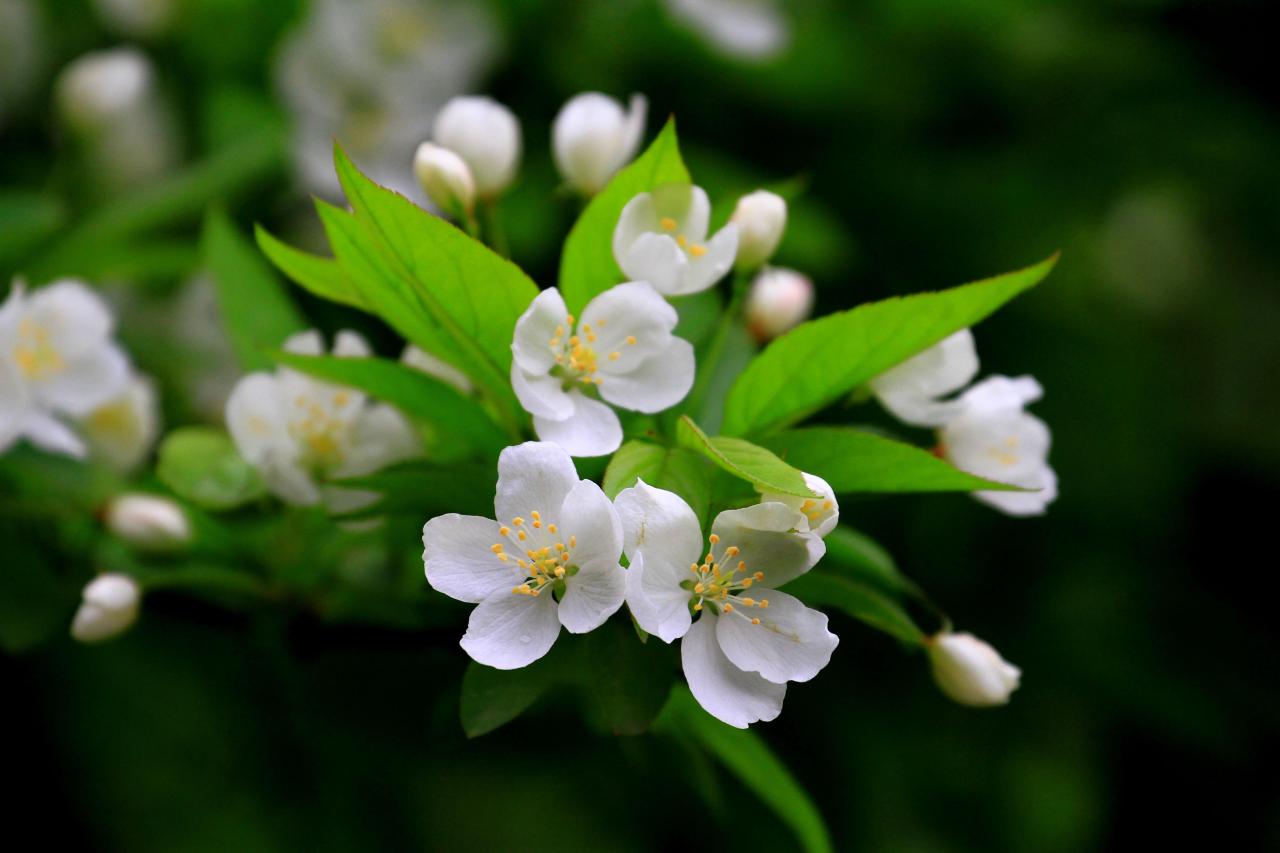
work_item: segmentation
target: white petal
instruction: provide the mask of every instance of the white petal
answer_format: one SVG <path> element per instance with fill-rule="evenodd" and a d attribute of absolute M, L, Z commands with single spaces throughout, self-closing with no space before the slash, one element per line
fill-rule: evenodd
<path fill-rule="evenodd" d="M 733 267 L 738 247 L 738 232 L 736 224 L 728 223 L 705 246 L 706 252 L 701 257 L 693 258 L 678 290 L 678 295 L 684 295 L 700 292 L 709 288 L 719 281 Z"/>
<path fill-rule="evenodd" d="M 721 648 L 732 663 L 743 670 L 759 673 L 766 680 L 776 683 L 810 680 L 827 665 L 839 639 L 827 630 L 828 619 L 825 614 L 809 608 L 792 596 L 775 590 L 751 588 L 750 593 L 753 600 L 770 602 L 767 607 L 736 606 L 732 613 L 723 614 L 718 621 L 716 632 Z M 760 618 L 760 624 L 752 624 L 752 618 Z"/>
<path fill-rule="evenodd" d="M 569 454 L 558 445 L 545 442 L 528 442 L 502 450 L 498 464 L 499 475 L 495 501 L 496 518 L 506 525 L 516 517 L 528 518 L 534 510 L 550 517 L 562 507 L 566 497 L 580 481 Z"/>
<path fill-rule="evenodd" d="M 1017 408 L 990 411 L 965 411 L 942 430 L 941 439 L 947 458 L 960 469 L 987 478 L 1029 488 L 1040 488 L 1051 442 L 1049 428 L 1040 419 Z"/>
<path fill-rule="evenodd" d="M 395 408 L 385 404 L 376 404 L 364 407 L 353 425 L 351 448 L 339 466 L 329 475 L 337 478 L 363 475 L 382 469 L 392 464 L 419 456 L 422 450 L 418 434 L 404 416 Z"/>
<path fill-rule="evenodd" d="M 620 608 L 626 593 L 626 572 L 615 559 L 612 563 L 598 562 L 581 564 L 578 573 L 566 581 L 566 591 L 559 604 L 558 617 L 562 625 L 572 633 L 586 633 L 598 627 Z"/>
<path fill-rule="evenodd" d="M 583 311 L 580 329 L 589 329 L 594 339 L 588 343 L 598 355 L 598 365 L 601 372 L 607 374 L 626 373 L 646 358 L 667 348 L 679 318 L 674 308 L 646 281 L 618 284 L 594 298 Z M 610 356 L 617 352 L 617 359 Z"/>
<path fill-rule="evenodd" d="M 454 513 L 436 517 L 426 522 L 422 534 L 424 567 L 427 581 L 434 589 L 459 601 L 479 603 L 490 596 L 504 592 L 510 594 L 513 588 L 524 581 L 526 575 L 512 562 L 502 562 L 491 548 L 502 540 L 497 522 L 476 516 L 465 516 Z"/>
<path fill-rule="evenodd" d="M 574 402 L 568 393 L 564 391 L 562 379 L 546 374 L 527 373 L 516 360 L 512 359 L 511 378 L 513 390 L 524 409 L 535 416 L 547 418 L 551 420 L 562 420 L 572 416 L 574 409 Z"/>
<path fill-rule="evenodd" d="M 308 330 L 302 332 L 298 332 L 286 339 L 282 348 L 287 352 L 302 355 L 318 356 L 324 354 L 324 346 L 322 337 L 317 330 Z"/>
<path fill-rule="evenodd" d="M 959 400 L 943 401 L 939 399 L 962 388 L 972 380 L 980 367 L 973 337 L 969 329 L 963 329 L 924 351 L 894 367 L 872 380 L 869 385 L 884 407 L 904 423 L 921 426 L 939 426 L 951 419 L 963 405 Z"/>
<path fill-rule="evenodd" d="M 241 456 L 252 465 L 260 466 L 268 451 L 283 453 L 293 450 L 282 408 L 284 397 L 274 376 L 266 373 L 253 373 L 244 377 L 237 383 L 227 401 L 226 416 L 228 428 Z"/>
<path fill-rule="evenodd" d="M 695 244 L 703 242 L 708 232 L 711 210 L 711 205 L 707 194 L 701 187 L 677 184 L 659 188 L 655 193 L 655 202 L 660 214 L 670 207 L 678 223 L 678 231 L 684 235 L 689 242 Z"/>
<path fill-rule="evenodd" d="M 477 662 L 502 670 L 509 670 L 524 667 L 544 656 L 555 642 L 560 630 L 556 603 L 549 593 L 536 596 L 514 594 L 509 591 L 495 593 L 480 603 L 471 613 L 467 630 L 459 644 Z"/>
<path fill-rule="evenodd" d="M 642 234 L 630 243 L 624 254 L 618 257 L 619 266 L 628 278 L 648 282 L 661 293 L 667 295 L 681 295 L 684 291 L 683 282 L 687 275 L 689 260 L 673 238 L 665 234 L 650 232 Z"/>
<path fill-rule="evenodd" d="M 691 564 L 697 561 L 702 554 L 703 540 L 698 520 L 694 512 L 680 496 L 670 491 L 651 486 L 639 479 L 635 486 L 625 489 L 617 495 L 614 505 L 623 527 L 625 553 L 632 558 L 641 550 L 649 555 L 650 571 L 667 571 L 675 583 L 683 579 Z"/>
<path fill-rule="evenodd" d="M 82 282 L 74 279 L 64 279 L 35 290 L 26 301 L 26 316 L 48 335 L 50 344 L 64 360 L 70 361 L 103 345 L 109 337 L 113 326 L 113 321 L 109 309 L 100 296 Z"/>
<path fill-rule="evenodd" d="M 122 393 L 127 386 L 130 371 L 128 358 L 120 348 L 114 345 L 107 345 L 83 351 L 77 356 L 69 360 L 58 370 L 30 383 L 32 395 L 42 405 L 76 416 L 83 416 Z"/>
<path fill-rule="evenodd" d="M 623 143 L 613 171 L 616 171 L 631 161 L 638 151 L 642 141 L 646 122 L 648 102 L 643 94 L 632 94 L 627 111 L 623 133 Z"/>
<path fill-rule="evenodd" d="M 821 497 L 807 498 L 776 492 L 761 492 L 761 501 L 783 503 L 806 518 L 809 532 L 824 537 L 837 525 L 839 517 L 839 504 L 829 483 L 818 476 L 805 472 L 803 476 L 806 486 Z"/>
<path fill-rule="evenodd" d="M 587 457 L 606 455 L 618 449 L 622 440 L 622 428 L 617 416 L 608 405 L 585 396 L 575 388 L 568 393 L 574 404 L 574 414 L 565 420 L 553 420 L 534 415 L 533 422 L 535 431 L 540 440 L 557 444 L 574 456 Z"/>
<path fill-rule="evenodd" d="M 118 471 L 126 473 L 135 469 L 149 453 L 159 430 L 159 411 L 155 388 L 149 380 L 140 376 L 133 376 L 121 394 L 94 410 L 81 422 L 80 427 L 95 457 Z"/>
<path fill-rule="evenodd" d="M 655 558 L 652 571 L 648 571 L 643 550 L 632 555 L 626 574 L 626 599 L 630 612 L 642 629 L 668 643 L 687 634 L 691 624 L 691 615 L 689 609 L 690 593 L 678 586 L 679 579 L 672 571 L 673 567 Z"/>
<path fill-rule="evenodd" d="M 336 334 L 332 354 L 339 357 L 368 357 L 372 355 L 372 351 L 366 340 L 359 334 L 350 330 L 341 330 Z"/>
<path fill-rule="evenodd" d="M 1058 491 L 1056 472 L 1046 465 L 1040 470 L 1037 491 L 1022 492 L 992 491 L 973 492 L 973 497 L 1011 516 L 1020 517 L 1042 515 L 1047 511 L 1047 506 L 1056 499 Z"/>
<path fill-rule="evenodd" d="M 320 490 L 308 471 L 299 464 L 296 454 L 292 449 L 280 448 L 268 448 L 256 466 L 264 481 L 272 493 L 287 503 L 304 506 L 314 505 L 322 499 Z"/>
<path fill-rule="evenodd" d="M 645 413 L 661 412 L 680 402 L 690 391 L 695 377 L 695 357 L 693 345 L 682 339 L 673 337 L 665 350 L 649 357 L 628 373 L 605 376 L 598 386 L 599 393 L 607 401 L 622 408 Z"/>
<path fill-rule="evenodd" d="M 993 375 L 972 386 L 960 398 L 967 414 L 989 414 L 1020 409 L 1024 406 L 1041 398 L 1043 390 L 1039 383 L 1031 376 L 1025 376 L 1012 378 L 1000 375 Z"/>
<path fill-rule="evenodd" d="M 651 193 L 642 193 L 629 200 L 622 210 L 612 236 L 613 254 L 620 267 L 626 270 L 625 259 L 634 243 L 643 235 L 659 231 L 660 227 L 659 217 Z"/>
<path fill-rule="evenodd" d="M 819 536 L 797 530 L 808 528 L 804 517 L 784 504 L 776 502 L 766 502 L 746 508 L 721 512 L 713 522 L 712 531 L 718 535 L 724 548 L 735 546 L 741 549 L 737 559 L 745 562 L 747 573 L 764 572 L 764 582 L 773 587 L 780 586 L 805 573 L 817 563 L 825 553 L 825 545 Z"/>
<path fill-rule="evenodd" d="M 587 563 L 617 565 L 623 550 L 623 533 L 621 523 L 613 504 L 595 482 L 581 479 L 565 498 L 562 505 L 553 511 L 558 519 L 560 539 L 567 542 L 571 536 L 577 539 L 572 551 L 573 563 L 580 565 Z"/>
<path fill-rule="evenodd" d="M 86 456 L 87 449 L 78 436 L 68 427 L 52 416 L 40 412 L 32 411 L 24 422 L 22 432 L 37 447 L 50 452 L 81 458 Z"/>
<path fill-rule="evenodd" d="M 566 324 L 568 312 L 565 302 L 557 289 L 553 287 L 538 294 L 517 321 L 513 338 L 512 349 L 515 361 L 527 372 L 535 374 L 545 374 L 555 366 L 555 354 L 550 345 L 558 327 L 563 330 L 562 341 L 574 333 Z"/>
<path fill-rule="evenodd" d="M 756 674 L 743 671 L 734 666 L 721 650 L 716 631 L 716 617 L 706 611 L 684 637 L 681 646 L 682 665 L 690 690 L 701 706 L 714 717 L 736 728 L 747 728 L 752 722 L 773 720 L 780 713 L 787 685 L 769 682 Z"/>

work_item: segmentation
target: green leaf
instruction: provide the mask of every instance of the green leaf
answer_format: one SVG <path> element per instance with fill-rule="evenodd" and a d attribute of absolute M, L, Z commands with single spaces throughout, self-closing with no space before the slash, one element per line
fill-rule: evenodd
<path fill-rule="evenodd" d="M 209 427 L 184 427 L 170 433 L 162 443 L 158 453 L 157 476 L 176 494 L 202 507 L 214 510 L 231 509 L 264 494 L 265 487 L 256 470 L 241 458 L 229 436 L 223 431 Z"/>
<path fill-rule="evenodd" d="M 511 670 L 498 670 L 470 661 L 463 677 L 459 708 L 462 727 L 467 737 L 472 738 L 487 734 L 519 716 L 561 678 L 560 656 L 553 647 L 552 652 L 527 667 Z"/>
<path fill-rule="evenodd" d="M 474 365 L 467 373 L 505 405 L 515 405 L 510 386 L 511 345 L 515 323 L 539 290 L 522 270 L 444 220 L 430 214 L 402 196 L 376 184 L 359 172 L 339 146 L 335 148 L 335 161 L 339 179 L 361 225 L 396 277 L 396 283 L 407 291 L 444 331 L 454 349 Z"/>
<path fill-rule="evenodd" d="M 828 831 L 819 812 L 805 791 L 755 731 L 734 728 L 720 722 L 703 711 L 686 687 L 681 686 L 674 690 L 657 726 L 678 735 L 691 737 L 710 753 L 792 829 L 804 850 L 810 853 L 829 853 L 833 848 Z"/>
<path fill-rule="evenodd" d="M 64 225 L 67 218 L 66 208 L 60 200 L 47 194 L 30 192 L 7 192 L 0 196 L 0 271 L 7 271 L 20 262 L 21 258 Z"/>
<path fill-rule="evenodd" d="M 493 512 L 493 499 L 497 478 L 496 466 L 488 462 L 444 467 L 418 461 L 391 467 L 372 474 L 331 481 L 334 485 L 377 492 L 383 497 L 374 504 L 339 516 L 344 519 L 356 519 L 398 513 L 410 514 L 421 518 L 451 512 L 487 516 Z"/>
<path fill-rule="evenodd" d="M 36 647 L 53 636 L 67 630 L 79 596 L 79 589 L 57 573 L 49 561 L 54 555 L 39 547 L 29 532 L 22 529 L 24 522 L 15 517 L 0 519 L 0 541 L 5 542 L 5 566 L 0 572 L 0 649 L 7 654 L 17 654 Z"/>
<path fill-rule="evenodd" d="M 801 471 L 787 464 L 770 451 L 741 439 L 726 437 L 709 437 L 687 416 L 682 416 L 677 427 L 680 443 L 701 453 L 724 470 L 752 484 L 761 492 L 778 492 L 805 497 L 817 496 L 806 486 Z"/>
<path fill-rule="evenodd" d="M 774 341 L 739 377 L 728 396 L 723 433 L 730 435 L 757 435 L 788 426 L 821 409 L 858 386 L 957 331 L 977 323 L 1012 298 L 1043 280 L 1058 260 L 1056 254 L 1037 265 L 948 290 L 887 299 L 807 322 Z"/>
<path fill-rule="evenodd" d="M 292 334 L 306 328 L 305 322 L 260 254 L 237 231 L 224 212 L 214 209 L 206 216 L 202 238 L 202 254 L 215 282 L 222 321 L 241 365 L 246 370 L 257 370 L 270 367 L 267 350 L 279 347 Z"/>
<path fill-rule="evenodd" d="M 891 554 L 882 546 L 866 535 L 847 526 L 839 525 L 824 538 L 827 550 L 824 566 L 833 566 L 851 579 L 871 583 L 894 592 L 906 592 L 916 596 L 918 587 L 900 572 Z"/>
<path fill-rule="evenodd" d="M 616 175 L 603 190 L 591 200 L 573 227 L 565 243 L 560 266 L 559 289 L 571 312 L 576 314 L 595 296 L 623 280 L 623 275 L 613 256 L 612 237 L 623 207 L 637 195 L 667 184 L 690 182 L 690 177 L 679 151 L 674 119 L 669 119 L 660 134 L 642 155 Z"/>
<path fill-rule="evenodd" d="M 318 297 L 372 312 L 372 307 L 358 287 L 336 259 L 316 256 L 283 243 L 260 226 L 255 226 L 255 235 L 259 247 L 278 269 L 295 282 Z"/>
<path fill-rule="evenodd" d="M 604 475 L 603 490 L 610 499 L 614 499 L 621 491 L 634 485 L 639 478 L 652 486 L 668 490 L 680 495 L 698 516 L 705 527 L 710 506 L 712 472 L 704 458 L 685 448 L 662 446 L 642 441 L 634 440 L 626 443 L 614 454 Z"/>
<path fill-rule="evenodd" d="M 644 643 L 638 641 L 629 615 L 624 612 L 582 638 L 584 665 L 581 669 L 589 702 L 589 709 L 601 724 L 614 734 L 635 735 L 646 731 L 667 702 L 676 669 L 672 648 L 660 642 Z"/>
<path fill-rule="evenodd" d="M 898 601 L 874 587 L 831 572 L 819 569 L 807 573 L 787 583 L 784 590 L 812 606 L 837 608 L 849 616 L 908 643 L 919 645 L 924 641 L 924 635 Z"/>
<path fill-rule="evenodd" d="M 795 467 L 825 478 L 837 493 L 860 492 L 969 492 L 981 490 L 1019 490 L 1015 487 L 972 475 L 922 449 L 866 432 L 844 427 L 813 427 L 786 431 L 763 439 L 762 443 Z"/>
<path fill-rule="evenodd" d="M 393 405 L 410 417 L 424 422 L 481 453 L 495 456 L 509 443 L 508 438 L 494 423 L 478 402 L 450 385 L 411 367 L 382 358 L 312 356 L 276 351 L 271 356 L 281 364 L 330 382 L 359 389 L 386 403 Z"/>

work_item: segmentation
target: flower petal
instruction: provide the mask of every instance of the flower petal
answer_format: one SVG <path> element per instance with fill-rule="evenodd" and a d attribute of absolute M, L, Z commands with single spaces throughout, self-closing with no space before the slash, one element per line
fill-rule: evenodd
<path fill-rule="evenodd" d="M 63 279 L 36 290 L 26 299 L 26 317 L 47 333 L 50 345 L 67 362 L 96 350 L 108 340 L 113 326 L 111 314 L 104 300 L 86 284 L 76 279 Z"/>
<path fill-rule="evenodd" d="M 33 410 L 27 416 L 22 425 L 22 433 L 31 443 L 44 450 L 77 458 L 86 457 L 87 449 L 79 437 L 68 427 L 52 416 Z"/>
<path fill-rule="evenodd" d="M 556 603 L 550 593 L 534 596 L 513 594 L 509 591 L 495 593 L 480 603 L 471 613 L 467 630 L 459 644 L 476 662 L 502 670 L 521 668 L 543 657 L 555 642 L 560 630 Z"/>
<path fill-rule="evenodd" d="M 618 158 L 613 168 L 614 173 L 635 158 L 643 138 L 647 114 L 648 101 L 644 95 L 638 93 L 631 96 L 626 115 L 622 143 Z"/>
<path fill-rule="evenodd" d="M 598 364 L 601 372 L 610 375 L 629 372 L 645 359 L 666 349 L 672 339 L 672 332 L 679 319 L 676 311 L 646 280 L 617 285 L 595 297 L 584 309 L 580 326 L 584 335 L 589 328 L 593 339 L 589 344 L 598 355 Z"/>
<path fill-rule="evenodd" d="M 693 345 L 682 339 L 672 337 L 666 349 L 649 357 L 628 373 L 605 376 L 598 387 L 601 396 L 607 401 L 622 408 L 645 413 L 661 412 L 677 404 L 689 393 L 695 377 L 695 357 Z"/>
<path fill-rule="evenodd" d="M 358 333 L 350 330 L 341 330 L 335 336 L 332 354 L 339 357 L 368 357 L 372 355 L 372 350 L 365 338 Z"/>
<path fill-rule="evenodd" d="M 491 549 L 494 544 L 501 541 L 498 522 L 476 516 L 466 516 L 454 513 L 433 518 L 424 525 L 422 537 L 424 549 L 423 557 L 426 579 L 434 589 L 459 601 L 478 603 L 493 595 L 507 593 L 524 580 L 524 572 L 511 563 L 501 561 Z"/>
<path fill-rule="evenodd" d="M 538 294 L 517 321 L 512 344 L 513 359 L 527 372 L 535 374 L 545 374 L 555 366 L 554 353 L 549 342 L 557 336 L 556 329 L 561 327 L 565 336 L 574 333 L 566 325 L 568 311 L 565 303 L 557 288 L 552 287 Z"/>
<path fill-rule="evenodd" d="M 247 375 L 237 383 L 228 399 L 226 407 L 226 420 L 228 428 L 241 456 L 252 465 L 259 467 L 269 450 L 283 452 L 292 448 L 282 407 L 284 397 L 273 375 L 259 372 Z"/>
<path fill-rule="evenodd" d="M 1056 500 L 1058 489 L 1056 473 L 1046 463 L 1039 473 L 1038 485 L 1025 487 L 1039 489 L 1035 491 L 1021 492 L 999 491 L 982 491 L 972 493 L 974 498 L 1011 516 L 1020 517 L 1043 515 L 1049 504 Z"/>
<path fill-rule="evenodd" d="M 534 509 L 548 516 L 562 507 L 566 497 L 580 481 L 573 463 L 568 453 L 558 445 L 545 442 L 526 442 L 501 451 L 498 463 L 499 474 L 495 502 L 496 517 L 504 524 L 517 517 L 528 517 Z"/>
<path fill-rule="evenodd" d="M 655 558 L 653 570 L 648 572 L 643 550 L 632 555 L 626 574 L 626 599 L 629 610 L 642 629 L 668 643 L 685 635 L 691 626 L 691 615 L 689 609 L 690 593 L 678 585 L 680 578 L 672 573 L 671 566 Z"/>
<path fill-rule="evenodd" d="M 324 354 L 324 343 L 319 331 L 313 329 L 296 333 L 286 339 L 282 348 L 287 352 L 296 354 L 317 356 Z"/>
<path fill-rule="evenodd" d="M 622 440 L 622 428 L 617 416 L 610 407 L 599 401 L 586 397 L 576 388 L 568 393 L 574 405 L 574 414 L 564 420 L 552 420 L 535 415 L 533 419 L 534 429 L 540 440 L 557 444 L 573 456 L 586 457 L 606 455 L 618 449 Z"/>
<path fill-rule="evenodd" d="M 336 478 L 355 476 L 371 473 L 392 464 L 419 456 L 423 450 L 417 433 L 400 411 L 386 404 L 375 404 L 365 407 L 358 416 L 353 427 L 351 449 L 339 467 L 329 475 Z"/>
<path fill-rule="evenodd" d="M 517 360 L 513 359 L 511 371 L 512 388 L 522 407 L 531 414 L 553 420 L 562 420 L 572 416 L 574 409 L 573 403 L 568 393 L 563 390 L 562 380 L 548 374 L 528 373 L 522 368 Z"/>
<path fill-rule="evenodd" d="M 639 479 L 635 486 L 625 489 L 616 496 L 614 504 L 623 528 L 625 553 L 632 559 L 640 550 L 647 554 L 651 571 L 660 571 L 659 566 L 672 567 L 671 577 L 682 581 L 690 565 L 702 555 L 703 541 L 699 522 L 694 512 L 680 496 L 670 491 L 651 486 Z"/>
<path fill-rule="evenodd" d="M 737 225 L 730 223 L 721 228 L 705 246 L 705 253 L 691 260 L 688 269 L 678 290 L 677 295 L 693 294 L 708 289 L 720 280 L 732 268 L 737 254 L 739 238 Z"/>
<path fill-rule="evenodd" d="M 32 397 L 44 406 L 76 416 L 83 416 L 121 394 L 127 387 L 130 370 L 127 356 L 119 347 L 109 344 L 89 350 L 82 350 L 78 356 L 70 359 L 58 370 L 30 383 Z"/>
<path fill-rule="evenodd" d="M 717 639 L 716 616 L 705 612 L 682 639 L 681 654 L 684 673 L 694 697 L 707 712 L 721 721 L 738 728 L 747 728 L 752 722 L 773 720 L 780 713 L 786 690 L 786 683 L 772 683 L 755 674 L 738 669 L 724 654 Z"/>
<path fill-rule="evenodd" d="M 561 624 L 572 633 L 586 633 L 600 626 L 622 606 L 626 591 L 626 571 L 616 560 L 611 564 L 604 562 L 583 563 L 579 567 L 579 572 L 566 582 L 566 591 L 559 604 L 558 615 Z"/>
<path fill-rule="evenodd" d="M 815 498 L 805 498 L 783 493 L 761 492 L 761 501 L 782 503 L 805 517 L 808 525 L 808 531 L 822 537 L 827 536 L 838 523 L 839 515 L 839 505 L 833 490 L 828 482 L 815 475 L 805 472 L 803 476 L 806 486 L 821 497 Z"/>
<path fill-rule="evenodd" d="M 656 232 L 648 232 L 638 236 L 618 258 L 619 266 L 629 279 L 649 282 L 658 292 L 668 296 L 681 294 L 689 263 L 687 257 L 672 237 Z"/>
<path fill-rule="evenodd" d="M 764 502 L 747 508 L 721 512 L 713 522 L 712 531 L 719 536 L 723 547 L 737 546 L 740 550 L 738 559 L 746 563 L 748 573 L 764 572 L 766 583 L 775 588 L 805 573 L 817 563 L 825 553 L 825 545 L 820 537 L 800 530 L 807 530 L 807 523 L 803 516 L 783 503 Z"/>
<path fill-rule="evenodd" d="M 904 423 L 920 426 L 941 426 L 955 416 L 964 405 L 958 400 L 940 400 L 971 382 L 980 367 L 973 337 L 969 329 L 963 329 L 871 380 L 868 384 L 886 409 Z"/>
<path fill-rule="evenodd" d="M 808 681 L 827 665 L 839 639 L 827 630 L 828 619 L 825 614 L 807 607 L 797 598 L 775 590 L 753 588 L 751 597 L 757 601 L 768 600 L 768 607 L 736 607 L 732 613 L 723 614 L 718 621 L 716 632 L 722 651 L 734 665 L 744 670 L 758 673 L 767 680 L 779 684 L 789 681 Z M 760 618 L 760 624 L 753 624 L 752 618 Z"/>
<path fill-rule="evenodd" d="M 565 497 L 561 506 L 553 510 L 558 521 L 561 539 L 576 538 L 576 544 L 571 551 L 575 564 L 600 563 L 617 565 L 623 550 L 623 533 L 621 523 L 613 504 L 595 482 L 581 479 Z"/>
<path fill-rule="evenodd" d="M 624 260 L 632 246 L 642 235 L 659 231 L 660 227 L 659 218 L 652 195 L 648 193 L 640 193 L 627 202 L 620 214 L 612 236 L 612 246 L 615 259 L 625 272 Z"/>

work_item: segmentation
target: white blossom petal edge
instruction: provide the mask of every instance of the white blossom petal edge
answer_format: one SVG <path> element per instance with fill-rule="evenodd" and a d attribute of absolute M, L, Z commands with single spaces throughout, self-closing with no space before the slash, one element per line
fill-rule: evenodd
<path fill-rule="evenodd" d="M 978 372 L 979 363 L 972 333 L 967 329 L 962 329 L 871 380 L 869 386 L 886 410 L 905 423 L 917 426 L 935 427 L 943 425 L 956 416 L 964 405 L 958 400 L 942 400 L 969 383 Z"/>
<path fill-rule="evenodd" d="M 613 506 L 595 482 L 579 479 L 569 454 L 555 443 L 529 442 L 504 449 L 499 458 L 495 513 L 499 521 L 453 513 L 430 519 L 423 528 L 424 566 L 427 581 L 434 589 L 460 601 L 476 603 L 460 645 L 477 662 L 499 669 L 514 669 L 529 665 L 549 652 L 562 626 L 572 633 L 585 633 L 599 626 L 621 607 L 625 595 L 626 573 L 619 562 L 623 546 L 622 528 Z"/>
<path fill-rule="evenodd" d="M 707 194 L 698 186 L 674 184 L 635 196 L 623 209 L 613 235 L 613 254 L 620 267 L 630 279 L 647 281 L 664 296 L 682 296 L 708 289 L 721 279 L 733 266 L 739 247 L 738 225 L 730 222 L 708 240 L 707 236 L 711 209 Z"/>

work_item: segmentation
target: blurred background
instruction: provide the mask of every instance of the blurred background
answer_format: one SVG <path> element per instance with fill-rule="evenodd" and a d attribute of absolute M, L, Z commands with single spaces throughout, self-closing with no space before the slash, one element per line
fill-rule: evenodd
<path fill-rule="evenodd" d="M 799 188 L 778 260 L 813 277 L 822 311 L 997 274 L 1063 250 L 1052 278 L 976 329 L 984 373 L 1035 374 L 1047 390 L 1035 412 L 1052 426 L 1062 495 L 1042 519 L 1009 519 L 959 494 L 846 500 L 841 517 L 882 542 L 949 613 L 1024 669 L 1023 685 L 1006 709 L 973 712 L 941 697 L 920 660 L 886 637 L 836 615 L 842 646 L 819 683 L 792 686 L 783 716 L 759 729 L 816 801 L 840 850 L 931 851 L 1280 848 L 1280 693 L 1265 528 L 1280 504 L 1280 386 L 1280 122 L 1264 3 L 1163 0 L 796 0 L 612 0 L 606 3 L 283 0 L 0 0 L 0 276 L 76 274 L 99 284 L 119 308 L 123 338 L 141 368 L 160 380 L 166 425 L 216 421 L 236 370 L 199 267 L 198 220 L 211 202 L 303 245 L 322 246 L 308 194 L 339 200 L 328 162 L 335 135 L 373 178 L 417 196 L 409 163 L 441 103 L 457 93 L 489 92 L 523 121 L 525 164 L 503 211 L 514 257 L 542 284 L 553 282 L 560 241 L 576 214 L 550 163 L 549 125 L 564 100 L 582 90 L 648 95 L 650 134 L 673 113 L 694 178 L 720 200 L 779 181 Z M 522 850 L 789 849 L 796 842 L 766 808 L 674 738 L 597 735 L 563 696 L 491 735 L 468 742 L 457 724 L 458 681 L 465 664 L 453 630 L 322 624 L 279 607 L 240 612 L 158 593 L 131 635 L 96 649 L 74 644 L 64 630 L 87 572 L 77 536 L 10 510 L 0 493 L 0 659 L 18 791 L 9 825 L 35 820 L 45 843 L 115 850 L 340 849 Z M 328 329 L 350 317 L 293 290 L 310 319 Z M 849 418 L 883 421 L 868 405 Z"/>

